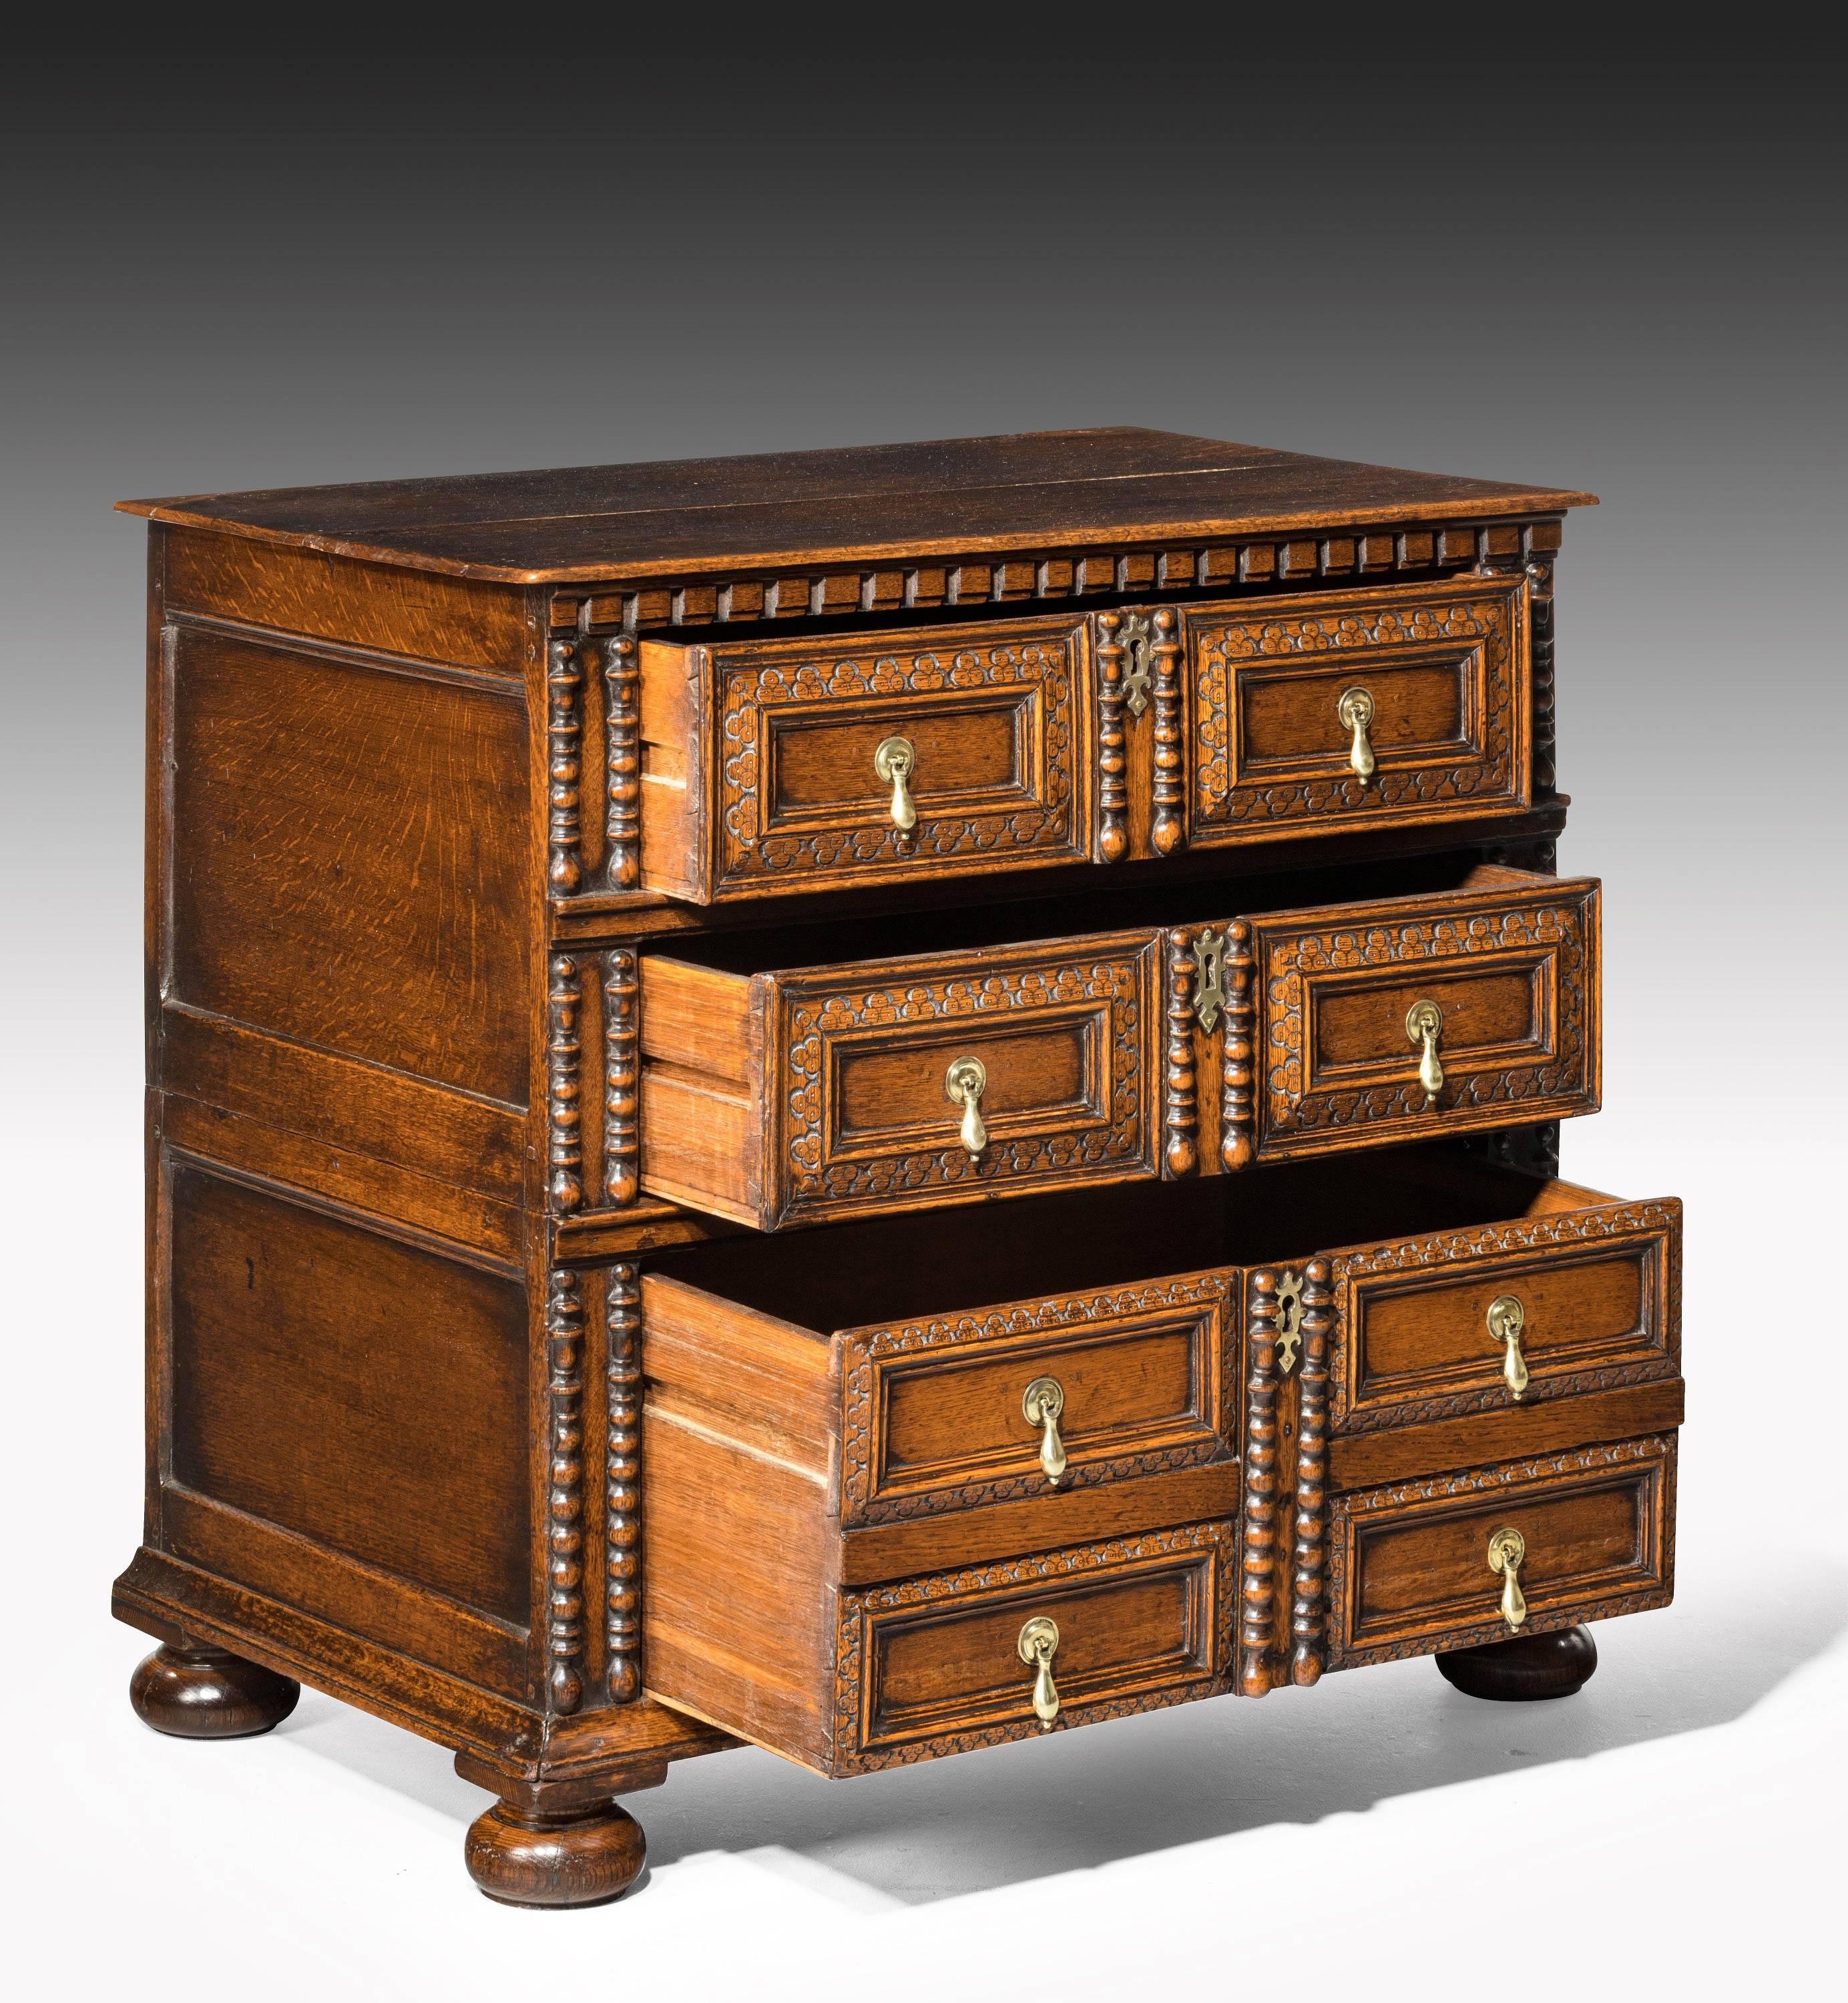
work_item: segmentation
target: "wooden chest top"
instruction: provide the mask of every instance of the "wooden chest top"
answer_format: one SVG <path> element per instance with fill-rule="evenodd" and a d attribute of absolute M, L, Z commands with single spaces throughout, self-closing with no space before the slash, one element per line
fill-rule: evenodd
<path fill-rule="evenodd" d="M 1596 498 L 1584 492 L 1392 468 L 1155 430 L 1117 427 L 895 445 L 176 497 L 121 503 L 124 510 L 160 521 L 411 568 L 508 583 L 542 584 L 808 564 L 853 557 L 910 558 L 1190 537 L 1291 533 L 1354 521 L 1441 523 L 1557 512 Z"/>

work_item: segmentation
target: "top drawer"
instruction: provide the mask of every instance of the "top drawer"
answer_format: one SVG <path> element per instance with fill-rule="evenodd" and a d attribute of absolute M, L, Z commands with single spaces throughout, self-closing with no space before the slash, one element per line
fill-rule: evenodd
<path fill-rule="evenodd" d="M 1189 608 L 1185 623 L 1193 700 L 1189 844 L 1196 847 L 1301 834 L 1307 825 L 1356 818 L 1415 825 L 1525 808 L 1531 801 L 1528 589 L 1525 579 L 1465 579 L 1426 587 L 1232 602 Z"/>
<path fill-rule="evenodd" d="M 935 874 L 1082 861 L 1088 843 L 1088 765 L 1080 718 L 1086 663 L 1085 626 L 1068 615 L 1060 619 L 687 647 L 645 641 L 640 648 L 643 881 L 648 886 L 696 903 L 866 884 L 902 872 Z"/>
<path fill-rule="evenodd" d="M 612 815 L 633 812 L 634 736 L 639 735 L 640 881 L 648 889 L 700 904 L 1096 859 L 1105 863 L 1357 827 L 1413 826 L 1520 813 L 1532 802 L 1528 589 L 1525 576 L 1494 575 L 1400 586 L 877 631 L 683 645 L 645 639 L 613 687 L 639 685 L 638 707 L 610 727 Z"/>

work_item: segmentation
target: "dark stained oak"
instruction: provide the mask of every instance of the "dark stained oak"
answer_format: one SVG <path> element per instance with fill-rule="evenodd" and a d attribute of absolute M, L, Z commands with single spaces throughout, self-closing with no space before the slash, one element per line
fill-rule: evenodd
<path fill-rule="evenodd" d="M 262 1735 L 292 1715 L 299 1698 L 300 1685 L 293 1680 L 219 1648 L 175 1645 L 161 1646 L 141 1662 L 131 1680 L 131 1704 L 144 1722 L 166 1736 L 199 1739 L 231 1739 Z"/>
<path fill-rule="evenodd" d="M 1078 545 L 1116 536 L 1148 539 L 1231 528 L 1312 530 L 1350 519 L 1454 520 L 1557 512 L 1594 498 L 1576 491 L 1406 471 L 1169 433 L 1120 428 L 876 447 L 187 497 L 121 504 L 163 523 L 229 530 L 253 539 L 424 570 L 517 582 L 642 575 L 664 566 L 696 572 L 742 561 L 770 566 L 857 548 L 886 556 L 959 547 L 1007 550 L 1047 539 Z"/>
<path fill-rule="evenodd" d="M 683 1759 L 752 1742 L 837 1778 L 1421 1653 L 1484 1697 L 1563 1694 L 1595 1660 L 1582 1622 L 1665 1604 L 1672 1590 L 1680 1375 L 1680 1206 L 1610 1197 L 1558 1179 L 1559 1122 L 1598 1105 L 1600 887 L 1556 875 L 1556 567 L 1575 491 L 1399 470 L 1158 432 L 1108 429 L 124 503 L 148 519 L 147 1438 L 143 1543 L 114 1587 L 113 1610 L 158 1641 L 131 1690 L 139 1715 L 176 1736 L 232 1737 L 271 1729 L 307 1683 L 437 1742 L 492 1799 L 464 1842 L 472 1881 L 497 1901 L 543 1908 L 606 1903 L 638 1882 L 645 1845 L 626 1805 Z M 1432 1088 L 1407 1013 L 1441 1010 Z M 1486 1558 L 1518 1531 L 1519 1600 Z M 1518 1357 L 1493 1333 L 1512 1296 L 1523 1317 Z"/>
<path fill-rule="evenodd" d="M 470 1875 L 483 1893 L 501 1903 L 543 1908 L 592 1906 L 608 1903 L 626 1892 L 641 1871 L 646 1852 L 643 1831 L 634 1818 L 613 1802 L 599 1806 L 547 1813 L 526 1810 L 504 1802 L 486 1812 L 470 1826 L 465 1842 L 465 1860 Z"/>
<path fill-rule="evenodd" d="M 1598 1655 L 1595 1640 L 1588 1627 L 1576 1626 L 1549 1633 L 1484 1644 L 1465 1650 L 1438 1653 L 1434 1659 L 1445 1680 L 1467 1695 L 1492 1701 L 1532 1701 L 1575 1695 L 1597 1669 Z"/>

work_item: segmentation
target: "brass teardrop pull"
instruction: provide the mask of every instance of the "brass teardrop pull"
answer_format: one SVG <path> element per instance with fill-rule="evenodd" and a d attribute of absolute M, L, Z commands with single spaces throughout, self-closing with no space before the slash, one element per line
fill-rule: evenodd
<path fill-rule="evenodd" d="M 980 1103 L 987 1082 L 985 1068 L 978 1059 L 966 1057 L 953 1061 L 946 1074 L 946 1095 L 952 1104 L 961 1105 L 964 1110 L 959 1131 L 959 1141 L 972 1160 L 979 1160 L 988 1144 L 988 1134 L 981 1115 Z"/>
<path fill-rule="evenodd" d="M 1520 1299 L 1511 1295 L 1504 1295 L 1492 1301 L 1486 1312 L 1486 1323 L 1492 1342 L 1505 1350 L 1503 1372 L 1512 1400 L 1520 1402 L 1531 1381 L 1521 1347 L 1525 1324 L 1525 1309 Z"/>
<path fill-rule="evenodd" d="M 917 817 L 914 802 L 910 790 L 910 779 L 915 768 L 916 756 L 914 745 L 904 737 L 896 736 L 884 739 L 875 749 L 873 760 L 876 776 L 893 787 L 889 809 L 892 822 L 901 834 L 908 834 L 915 827 Z"/>
<path fill-rule="evenodd" d="M 1067 1470 L 1067 1458 L 1058 1424 L 1064 1405 L 1064 1394 L 1058 1380 L 1044 1376 L 1034 1379 L 1026 1388 L 1022 1401 L 1022 1411 L 1029 1424 L 1043 1428 L 1039 1456 L 1040 1466 L 1050 1484 L 1057 1487 Z"/>
<path fill-rule="evenodd" d="M 1032 1706 L 1043 1731 L 1050 1730 L 1060 1714 L 1060 1698 L 1053 1680 L 1052 1666 L 1060 1639 L 1058 1627 L 1050 1618 L 1042 1616 L 1029 1619 L 1021 1629 L 1016 1649 L 1022 1662 L 1036 1669 Z"/>
<path fill-rule="evenodd" d="M 1414 1002 L 1405 1021 L 1410 1042 L 1421 1047 L 1417 1079 L 1424 1092 L 1424 1110 L 1433 1108 L 1445 1082 L 1445 1073 L 1438 1054 L 1438 1045 L 1444 1026 L 1443 1012 L 1438 1005 L 1426 998 Z"/>
<path fill-rule="evenodd" d="M 1348 760 L 1351 769 L 1364 787 L 1377 767 L 1368 731 L 1375 714 L 1374 698 L 1365 687 L 1357 686 L 1345 690 L 1337 701 L 1337 717 L 1341 725 L 1352 733 Z"/>
<path fill-rule="evenodd" d="M 1525 1540 L 1517 1529 L 1504 1527 L 1493 1531 L 1488 1541 L 1487 1562 L 1492 1574 L 1500 1575 L 1504 1580 L 1500 1610 L 1510 1630 L 1518 1631 L 1527 1620 L 1528 1609 L 1518 1580 L 1518 1571 L 1525 1557 Z"/>

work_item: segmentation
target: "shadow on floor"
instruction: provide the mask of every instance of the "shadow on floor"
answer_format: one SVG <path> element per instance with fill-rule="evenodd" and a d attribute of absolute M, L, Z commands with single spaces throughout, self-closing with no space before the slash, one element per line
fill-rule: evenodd
<path fill-rule="evenodd" d="M 1807 1567 L 1799 1578 L 1766 1574 L 1707 1581 L 1710 1590 L 1671 1610 L 1598 1626 L 1599 1673 L 1577 1698 L 1529 1706 L 1482 1704 L 1451 1690 L 1427 1660 L 1388 1665 L 1249 1703 L 1228 1697 L 836 1785 L 754 1750 L 690 1760 L 674 1767 L 665 1788 L 634 1798 L 655 1868 L 702 1852 L 769 1852 L 766 1862 L 823 1886 L 847 1904 L 925 1903 L 1277 1823 L 1312 1822 L 1416 1792 L 1734 1723 L 1848 1629 L 1848 1571 L 1819 1575 Z M 285 1730 L 300 1746 L 466 1823 L 485 1805 L 482 1795 L 454 1777 L 446 1753 L 332 1701 L 309 1694 Z"/>

